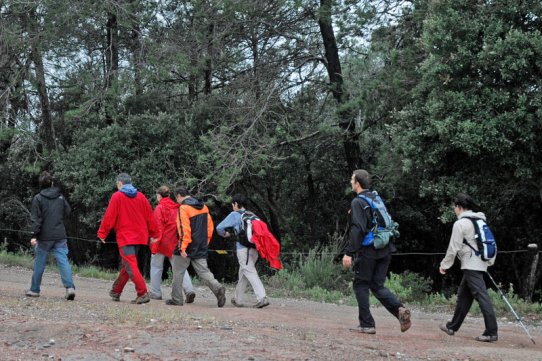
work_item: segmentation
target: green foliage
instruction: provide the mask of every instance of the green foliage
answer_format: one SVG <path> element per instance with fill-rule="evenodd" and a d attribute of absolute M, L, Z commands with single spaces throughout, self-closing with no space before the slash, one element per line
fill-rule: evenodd
<path fill-rule="evenodd" d="M 431 290 L 432 282 L 430 279 L 411 272 L 407 271 L 399 275 L 390 272 L 385 284 L 385 286 L 403 302 L 407 304 L 412 303 L 424 303 L 429 297 Z"/>

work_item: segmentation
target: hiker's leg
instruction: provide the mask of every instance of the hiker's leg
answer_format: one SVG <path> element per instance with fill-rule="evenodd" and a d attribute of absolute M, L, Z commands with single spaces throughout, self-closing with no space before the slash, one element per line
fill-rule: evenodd
<path fill-rule="evenodd" d="M 192 259 L 192 264 L 194 269 L 198 275 L 201 280 L 210 288 L 215 295 L 216 295 L 219 290 L 222 286 L 215 278 L 214 276 L 208 268 L 207 261 L 204 257 L 200 259 Z"/>
<path fill-rule="evenodd" d="M 353 289 L 358 303 L 359 323 L 360 327 L 375 327 L 375 322 L 371 314 L 370 310 L 369 293 L 371 277 L 374 268 L 375 262 L 373 259 L 362 257 L 361 256 L 355 260 L 354 267 L 354 274 Z"/>
<path fill-rule="evenodd" d="M 31 281 L 31 286 L 30 290 L 33 292 L 40 293 L 40 288 L 44 271 L 46 266 L 47 258 L 49 250 L 52 246 L 52 242 L 48 241 L 39 241 L 35 247 L 34 269 Z"/>
<path fill-rule="evenodd" d="M 398 318 L 398 313 L 399 307 L 403 307 L 401 303 L 397 298 L 389 289 L 384 286 L 390 262 L 391 262 L 391 255 L 386 256 L 386 257 L 376 260 L 375 261 L 373 276 L 371 280 L 370 287 L 371 290 L 375 296 L 386 309 L 393 315 Z"/>
<path fill-rule="evenodd" d="M 468 275 L 467 277 L 468 271 L 463 269 L 463 277 L 459 286 L 456 305 L 455 309 L 454 314 L 451 321 L 446 324 L 447 328 L 455 331 L 459 330 L 465 318 L 469 311 L 473 301 L 473 297 L 467 281 Z"/>
<path fill-rule="evenodd" d="M 250 248 L 248 251 L 248 262 L 243 269 L 244 275 L 248 280 L 252 287 L 258 301 L 263 300 L 266 296 L 265 288 L 258 274 L 256 269 L 255 264 L 258 258 L 258 251 L 254 248 Z"/>
<path fill-rule="evenodd" d="M 190 264 L 191 260 L 189 257 L 183 257 L 179 255 L 173 255 L 172 268 L 173 277 L 172 284 L 171 299 L 177 304 L 183 304 L 182 290 L 184 277 L 186 270 Z"/>
<path fill-rule="evenodd" d="M 248 280 L 245 275 L 244 268 L 246 267 L 248 254 L 248 248 L 242 247 L 244 248 L 238 248 L 236 252 L 237 257 L 239 265 L 238 277 L 238 281 L 235 290 L 234 297 L 238 304 L 243 304 L 244 302 L 246 288 L 248 284 Z"/>
<path fill-rule="evenodd" d="M 161 286 L 163 270 L 165 255 L 160 253 L 156 253 L 151 255 L 151 259 L 150 266 L 151 264 L 150 275 L 150 292 L 153 296 L 158 297 L 162 296 L 161 290 Z"/>
<path fill-rule="evenodd" d="M 188 270 L 185 270 L 185 272 L 183 278 L 183 282 L 182 287 L 185 294 L 194 293 L 194 288 Z"/>
<path fill-rule="evenodd" d="M 123 267 L 128 275 L 130 280 L 134 283 L 136 291 L 138 297 L 145 295 L 147 293 L 147 289 L 145 280 L 140 272 L 137 262 L 137 247 L 132 245 L 124 246 L 119 248 L 120 253 L 123 261 Z"/>
<path fill-rule="evenodd" d="M 488 336 L 498 336 L 498 326 L 494 310 L 491 299 L 489 296 L 483 276 L 483 272 L 479 271 L 468 271 L 469 276 L 468 277 L 469 287 L 471 291 L 473 298 L 477 300 L 484 318 L 485 328 L 483 335 Z"/>
<path fill-rule="evenodd" d="M 59 271 L 61 278 L 63 284 L 65 288 L 75 288 L 72 276 L 71 266 L 68 261 L 68 257 L 67 256 L 69 252 L 66 239 L 58 241 L 54 241 L 53 251 Z"/>

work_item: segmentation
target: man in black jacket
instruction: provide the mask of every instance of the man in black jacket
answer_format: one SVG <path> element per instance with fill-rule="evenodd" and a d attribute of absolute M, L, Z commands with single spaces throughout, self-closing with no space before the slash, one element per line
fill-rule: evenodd
<path fill-rule="evenodd" d="M 66 300 L 73 300 L 75 297 L 75 288 L 72 277 L 72 270 L 67 258 L 68 252 L 66 232 L 63 221 L 65 217 L 69 215 L 71 209 L 68 203 L 61 193 L 59 188 L 53 186 L 53 181 L 51 175 L 45 171 L 40 174 L 39 180 L 41 191 L 33 198 L 31 212 L 33 236 L 31 240 L 31 245 L 35 247 L 35 255 L 34 270 L 31 283 L 31 288 L 26 292 L 26 296 L 31 297 L 39 297 L 42 278 L 45 269 L 48 253 L 52 250 L 58 266 L 62 282 L 66 290 Z"/>
<path fill-rule="evenodd" d="M 351 180 L 352 190 L 356 193 L 356 197 L 352 200 L 349 214 L 350 218 L 349 243 L 346 247 L 342 265 L 348 268 L 353 266 L 354 276 L 353 289 L 358 303 L 359 317 L 359 326 L 350 330 L 354 332 L 369 334 L 376 334 L 375 323 L 370 311 L 369 294 L 369 289 L 388 311 L 398 318 L 402 332 L 406 331 L 411 327 L 410 313 L 390 290 L 384 287 L 386 277 L 392 254 L 395 250 L 394 245 L 390 243 L 382 249 L 375 249 L 372 243 L 364 247 L 362 243 L 367 233 L 372 229 L 373 212 L 369 203 L 358 195 L 362 194 L 372 200 L 376 196 L 369 190 L 371 182 L 369 172 L 360 169 L 354 171 Z M 383 220 L 378 220 L 379 225 Z"/>

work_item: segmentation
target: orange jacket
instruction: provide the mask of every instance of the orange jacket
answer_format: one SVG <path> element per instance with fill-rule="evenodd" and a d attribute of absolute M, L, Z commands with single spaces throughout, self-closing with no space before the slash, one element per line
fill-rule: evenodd
<path fill-rule="evenodd" d="M 180 239 L 176 254 L 185 251 L 188 255 L 188 257 L 197 259 L 202 258 L 207 258 L 208 252 L 208 244 L 211 240 L 214 228 L 213 222 L 206 205 L 200 200 L 190 197 L 182 202 L 176 219 L 177 229 Z"/>

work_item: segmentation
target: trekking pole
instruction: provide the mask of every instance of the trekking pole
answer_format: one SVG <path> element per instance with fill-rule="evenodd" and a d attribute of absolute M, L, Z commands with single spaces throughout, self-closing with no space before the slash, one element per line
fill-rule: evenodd
<path fill-rule="evenodd" d="M 499 287 L 493 278 L 489 273 L 490 272 L 486 272 L 488 276 L 492 282 L 499 292 L 502 298 L 508 306 L 511 311 L 526 333 L 529 337 L 533 344 L 536 344 L 534 340 L 523 323 L 521 319 L 515 311 L 503 292 Z"/>

